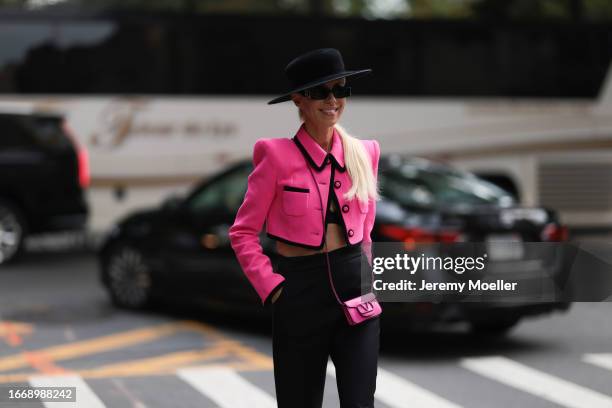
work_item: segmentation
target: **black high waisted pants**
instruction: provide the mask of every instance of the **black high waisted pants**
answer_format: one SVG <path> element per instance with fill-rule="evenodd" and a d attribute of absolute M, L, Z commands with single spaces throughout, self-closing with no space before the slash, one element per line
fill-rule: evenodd
<path fill-rule="evenodd" d="M 341 408 L 373 408 L 379 347 L 380 316 L 350 327 L 332 291 L 329 281 L 325 254 L 315 254 L 310 256 L 280 257 L 276 271 L 285 277 L 282 293 L 273 305 L 273 354 L 276 395 L 279 408 L 318 408 L 322 406 L 327 364 L 330 356 L 335 367 L 337 386 Z M 361 262 L 368 263 L 359 245 L 344 247 L 328 252 L 333 280 L 340 299 L 344 301 L 368 292 L 372 281 L 361 283 Z"/>

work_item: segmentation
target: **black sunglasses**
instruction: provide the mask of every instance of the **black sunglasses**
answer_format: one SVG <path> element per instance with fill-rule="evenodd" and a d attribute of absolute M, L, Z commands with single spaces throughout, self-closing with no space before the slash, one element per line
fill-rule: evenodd
<path fill-rule="evenodd" d="M 321 85 L 318 86 L 314 87 L 301 91 L 301 94 L 315 100 L 325 100 L 331 92 L 335 98 L 343 98 L 351 96 L 351 86 L 336 85 L 331 89 Z"/>

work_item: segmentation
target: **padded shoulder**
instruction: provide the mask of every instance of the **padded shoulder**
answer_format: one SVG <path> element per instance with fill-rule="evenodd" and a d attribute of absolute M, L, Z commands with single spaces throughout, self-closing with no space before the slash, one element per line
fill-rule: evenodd
<path fill-rule="evenodd" d="M 271 157 L 273 161 L 277 157 L 282 157 L 283 151 L 291 147 L 290 145 L 294 143 L 290 139 L 286 138 L 261 138 L 256 141 L 254 146 L 253 153 L 253 159 L 256 164 L 265 157 Z"/>

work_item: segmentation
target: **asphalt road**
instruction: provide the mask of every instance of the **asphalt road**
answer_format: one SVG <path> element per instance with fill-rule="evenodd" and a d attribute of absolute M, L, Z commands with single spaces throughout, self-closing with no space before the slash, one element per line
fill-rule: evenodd
<path fill-rule="evenodd" d="M 86 251 L 37 251 L 15 265 L 0 267 L 0 407 L 110 407 L 114 408 L 175 407 L 275 407 L 271 352 L 271 326 L 265 322 L 250 322 L 182 310 L 160 310 L 145 312 L 129 312 L 113 308 L 98 280 L 94 255 Z M 525 320 L 508 337 L 500 339 L 480 339 L 468 334 L 460 327 L 437 333 L 393 333 L 383 331 L 376 395 L 378 408 L 397 407 L 574 407 L 587 408 L 612 407 L 612 303 L 578 303 L 567 312 Z M 9 388 L 28 385 L 36 386 L 77 386 L 77 403 L 7 402 Z M 327 378 L 324 407 L 339 407 L 333 368 L 330 364 Z"/>

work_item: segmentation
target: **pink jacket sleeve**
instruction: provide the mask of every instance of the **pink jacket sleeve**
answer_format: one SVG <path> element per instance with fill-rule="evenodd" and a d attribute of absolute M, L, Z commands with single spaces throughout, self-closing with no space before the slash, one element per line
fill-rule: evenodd
<path fill-rule="evenodd" d="M 362 248 L 367 257 L 371 266 L 372 263 L 372 253 L 371 249 L 372 245 L 371 234 L 374 224 L 376 212 L 376 200 L 369 198 L 368 212 L 365 219 L 362 242 Z M 372 140 L 372 165 L 375 179 L 378 180 L 378 165 L 380 154 L 380 149 L 379 144 L 376 140 Z"/>
<path fill-rule="evenodd" d="M 281 274 L 274 273 L 270 258 L 264 254 L 259 238 L 259 234 L 262 228 L 276 191 L 276 166 L 273 155 L 268 150 L 268 145 L 265 140 L 260 139 L 255 144 L 253 154 L 254 169 L 248 178 L 248 187 L 243 202 L 238 211 L 234 223 L 229 230 L 229 235 L 232 247 L 245 274 L 260 297 L 263 304 L 274 289 L 285 280 Z"/>

